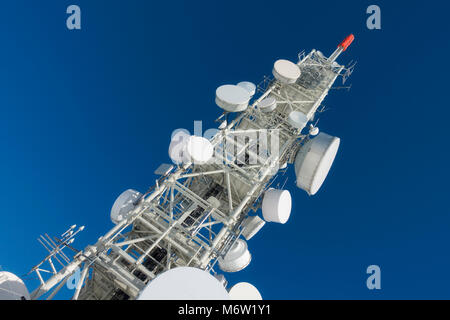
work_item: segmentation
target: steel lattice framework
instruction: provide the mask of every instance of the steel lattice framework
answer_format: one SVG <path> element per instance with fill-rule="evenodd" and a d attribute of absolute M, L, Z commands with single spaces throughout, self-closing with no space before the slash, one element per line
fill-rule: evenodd
<path fill-rule="evenodd" d="M 202 165 L 189 163 L 176 167 L 170 166 L 142 197 L 131 214 L 99 239 L 96 243 L 75 254 L 71 260 L 58 261 L 62 268 L 58 271 L 51 259 L 61 255 L 64 247 L 71 248 L 69 238 L 65 238 L 54 244 L 48 257 L 31 271 L 38 273 L 41 284 L 32 294 L 32 299 L 44 298 L 51 299 L 77 269 L 81 271 L 81 278 L 77 285 L 73 299 L 135 299 L 148 282 L 164 271 L 181 266 L 192 266 L 213 272 L 218 258 L 224 256 L 243 231 L 242 221 L 250 214 L 260 209 L 262 193 L 282 174 L 284 164 L 292 163 L 298 148 L 310 137 L 288 123 L 287 119 L 291 111 L 302 111 L 311 122 L 323 108 L 322 102 L 338 76 L 348 77 L 355 65 L 347 68 L 336 63 L 335 59 L 343 50 L 338 48 L 329 59 L 325 57 L 318 51 L 313 50 L 308 54 L 301 52 L 297 63 L 303 75 L 293 84 L 283 84 L 273 78 L 266 78 L 257 86 L 258 98 L 243 112 L 239 113 L 214 135 L 210 141 L 215 148 L 215 162 Z M 277 99 L 277 107 L 272 113 L 262 113 L 256 105 L 270 94 Z M 52 270 L 46 270 L 42 267 L 45 262 L 50 264 Z M 217 121 L 221 121 L 231 116 L 225 113 Z M 51 275 L 46 281 L 41 274 L 46 272 Z M 211 201 L 211 197 L 216 198 L 218 202 Z"/>

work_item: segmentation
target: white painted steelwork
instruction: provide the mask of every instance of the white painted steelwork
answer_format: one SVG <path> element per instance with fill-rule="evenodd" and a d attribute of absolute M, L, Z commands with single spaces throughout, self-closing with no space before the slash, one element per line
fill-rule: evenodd
<path fill-rule="evenodd" d="M 353 70 L 354 64 L 347 68 L 337 63 L 336 59 L 348 46 L 352 39 L 348 37 L 329 59 L 313 50 L 308 54 L 301 51 L 298 62 L 292 67 L 274 67 L 277 78 L 263 78 L 251 102 L 249 92 L 237 85 L 216 91 L 216 101 L 226 111 L 216 120 L 221 123 L 219 131 L 209 141 L 215 150 L 215 160 L 200 165 L 193 163 L 182 154 L 177 154 L 173 145 L 169 156 L 177 158 L 176 166 L 164 166 L 156 183 L 136 201 L 135 205 L 116 225 L 93 244 L 80 251 L 72 247 L 73 238 L 82 228 L 75 230 L 75 225 L 60 237 L 41 236 L 40 241 L 49 252 L 48 256 L 30 271 L 38 275 L 40 284 L 31 294 L 32 299 L 52 299 L 75 272 L 81 275 L 72 299 L 114 300 L 136 299 L 157 276 L 175 268 L 186 267 L 201 269 L 216 275 L 217 260 L 223 261 L 233 249 L 242 245 L 242 236 L 250 238 L 256 229 L 262 233 L 259 222 L 245 231 L 250 224 L 246 217 L 261 210 L 262 196 L 271 187 L 281 189 L 281 180 L 286 163 L 293 163 L 298 150 L 303 151 L 311 137 L 289 123 L 289 115 L 293 112 L 302 112 L 310 124 L 324 111 L 323 101 L 336 79 L 341 75 L 345 80 Z M 246 250 L 237 264 L 242 267 L 249 259 Z M 261 112 L 269 97 L 276 100 L 269 103 L 270 112 Z"/>

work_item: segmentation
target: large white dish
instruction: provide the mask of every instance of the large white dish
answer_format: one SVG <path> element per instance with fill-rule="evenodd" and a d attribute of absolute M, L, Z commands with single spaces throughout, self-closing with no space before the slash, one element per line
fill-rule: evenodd
<path fill-rule="evenodd" d="M 245 89 L 249 92 L 250 96 L 253 96 L 255 94 L 256 90 L 256 85 L 254 83 L 246 81 L 245 81 L 237 83 L 239 84 L 236 85 Z"/>
<path fill-rule="evenodd" d="M 223 85 L 216 89 L 216 98 L 215 100 L 217 105 L 226 111 L 231 112 L 239 112 L 243 111 L 247 108 L 249 100 L 250 100 L 251 96 L 248 90 L 236 85 Z"/>
<path fill-rule="evenodd" d="M 30 300 L 30 295 L 28 290 L 23 282 L 20 278 L 13 274 L 5 271 L 0 271 L 0 300 Z"/>
<path fill-rule="evenodd" d="M 268 222 L 275 222 L 283 224 L 287 222 L 290 216 L 292 205 L 292 200 L 289 190 L 284 190 L 270 189 L 265 192 L 262 204 L 262 211 L 264 219 Z"/>
<path fill-rule="evenodd" d="M 221 282 L 208 272 L 197 268 L 187 267 L 179 267 L 167 271 L 159 275 L 148 284 L 140 293 L 136 300 L 229 300 L 229 294 Z"/>
<path fill-rule="evenodd" d="M 247 244 L 243 239 L 238 239 L 233 245 L 232 247 L 224 257 L 219 257 L 218 261 L 220 269 L 226 272 L 236 272 L 240 271 L 246 267 L 251 261 L 251 255 L 248 249 Z"/>
<path fill-rule="evenodd" d="M 247 282 L 240 282 L 233 286 L 229 291 L 229 295 L 231 300 L 262 300 L 262 297 L 260 293 L 256 287 L 251 284 Z"/>
<path fill-rule="evenodd" d="M 295 81 L 299 78 L 301 73 L 299 67 L 295 64 L 290 61 L 282 59 L 278 60 L 274 63 L 273 72 L 274 77 L 281 82 L 285 84 L 290 84 L 295 83 Z"/>
<path fill-rule="evenodd" d="M 191 160 L 195 164 L 204 164 L 208 162 L 213 156 L 214 148 L 210 141 L 205 138 L 197 136 L 191 136 L 188 141 L 186 148 L 186 151 Z"/>
<path fill-rule="evenodd" d="M 333 163 L 340 144 L 340 139 L 321 132 L 315 138 L 308 141 L 298 152 L 295 159 L 295 167 L 297 186 L 311 195 L 316 194 L 324 182 Z"/>
<path fill-rule="evenodd" d="M 110 215 L 113 223 L 117 224 L 123 220 L 126 219 L 129 214 L 135 207 L 135 202 L 143 195 L 137 191 L 132 189 L 128 189 L 121 194 L 115 201 L 112 207 Z"/>
<path fill-rule="evenodd" d="M 288 117 L 288 123 L 293 126 L 293 127 L 301 130 L 302 129 L 305 127 L 308 121 L 308 120 L 307 116 L 303 113 L 298 111 L 294 111 L 290 113 Z"/>

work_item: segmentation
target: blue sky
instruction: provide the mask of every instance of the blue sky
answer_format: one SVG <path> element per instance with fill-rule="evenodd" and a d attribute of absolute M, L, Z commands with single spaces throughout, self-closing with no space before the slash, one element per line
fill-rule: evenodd
<path fill-rule="evenodd" d="M 339 61 L 359 60 L 351 80 L 352 91 L 333 90 L 323 103 L 331 109 L 320 118 L 320 130 L 341 138 L 341 147 L 331 173 L 319 193 L 311 198 L 295 187 L 292 167 L 287 187 L 293 196 L 293 212 L 287 225 L 269 224 L 248 243 L 254 259 L 249 267 L 240 273 L 227 275 L 229 282 L 249 281 L 257 286 L 265 299 L 449 299 L 450 283 L 448 184 L 448 76 L 449 28 L 445 21 L 449 6 L 443 2 L 379 1 L 275 1 L 196 1 L 182 2 L 53 0 L 38 1 L 2 1 L 0 8 L 2 49 L 0 53 L 0 147 L 0 200 L 2 204 L 0 226 L 0 266 L 22 276 L 46 254 L 36 240 L 40 232 L 58 235 L 72 224 L 86 225 L 86 229 L 77 239 L 75 246 L 82 249 L 111 228 L 109 213 L 113 201 L 124 189 L 133 188 L 144 192 L 157 178 L 153 173 L 160 163 L 169 161 L 167 150 L 172 131 L 178 127 L 193 131 L 194 120 L 202 120 L 204 129 L 213 127 L 220 110 L 214 103 L 214 93 L 217 86 L 246 80 L 258 83 L 264 75 L 270 75 L 273 62 L 280 58 L 295 60 L 298 52 L 315 48 L 329 55 L 347 34 L 354 33 L 356 40 Z M 77 3 L 82 9 L 82 31 L 68 31 L 65 25 L 66 7 Z M 378 3 L 382 14 L 382 29 L 373 31 L 366 29 L 366 7 Z M 373 263 L 381 267 L 381 291 L 371 291 L 366 288 L 366 268 Z"/>

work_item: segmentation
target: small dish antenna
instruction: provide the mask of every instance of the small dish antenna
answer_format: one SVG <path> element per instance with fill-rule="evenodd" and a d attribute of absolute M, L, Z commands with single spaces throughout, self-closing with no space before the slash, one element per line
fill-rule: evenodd
<path fill-rule="evenodd" d="M 187 145 L 190 138 L 190 135 L 184 131 L 181 130 L 179 131 L 173 135 L 169 146 L 169 155 L 171 159 L 175 164 L 180 165 L 180 164 L 188 162 L 189 160 L 186 150 Z"/>
<path fill-rule="evenodd" d="M 218 106 L 226 111 L 231 112 L 240 112 L 244 111 L 247 107 L 251 96 L 248 90 L 240 86 L 234 85 L 223 85 L 216 89 L 216 97 L 215 101 Z"/>
<path fill-rule="evenodd" d="M 137 191 L 132 189 L 128 189 L 121 194 L 115 201 L 112 207 L 110 215 L 111 219 L 114 224 L 118 224 L 120 222 L 124 219 L 126 219 L 130 212 L 136 207 L 136 203 L 142 195 L 141 193 Z"/>
<path fill-rule="evenodd" d="M 258 103 L 258 108 L 263 112 L 267 113 L 272 111 L 276 108 L 277 104 L 277 102 L 275 98 L 270 96 L 264 99 Z"/>
<path fill-rule="evenodd" d="M 288 119 L 288 123 L 295 128 L 302 130 L 306 125 L 308 121 L 308 119 L 304 113 L 302 112 L 296 111 L 294 111 L 290 113 Z"/>
<path fill-rule="evenodd" d="M 309 130 L 309 135 L 314 136 L 316 136 L 319 132 L 319 128 L 314 126 L 311 124 L 310 123 Z"/>
<path fill-rule="evenodd" d="M 279 190 L 271 188 L 265 192 L 262 204 L 262 211 L 264 219 L 268 222 L 274 222 L 283 224 L 287 222 L 290 216 L 292 205 L 292 199 L 289 190 Z"/>
<path fill-rule="evenodd" d="M 191 161 L 195 164 L 199 164 L 199 165 L 207 163 L 213 156 L 214 151 L 214 147 L 208 139 L 202 137 L 196 136 L 191 136 L 188 141 L 186 148 L 187 155 L 189 156 Z"/>
<path fill-rule="evenodd" d="M 233 286 L 229 291 L 229 295 L 231 300 L 262 300 L 262 297 L 260 293 L 256 287 L 251 284 L 247 282 L 240 282 Z"/>
<path fill-rule="evenodd" d="M 282 83 L 286 84 L 290 84 L 295 83 L 298 78 L 299 78 L 301 73 L 299 68 L 297 65 L 290 61 L 282 59 L 278 60 L 274 63 L 273 72 L 274 77 Z"/>
<path fill-rule="evenodd" d="M 236 272 L 240 271 L 246 267 L 251 261 L 251 255 L 248 249 L 247 244 L 243 239 L 237 239 L 231 248 L 228 252 L 223 258 L 219 256 L 218 262 L 221 269 L 226 272 Z"/>
<path fill-rule="evenodd" d="M 242 237 L 243 235 L 246 240 L 249 240 L 260 231 L 265 224 L 265 221 L 263 220 L 258 216 L 248 216 L 242 223 L 243 230 L 242 233 Z"/>
<path fill-rule="evenodd" d="M 256 91 L 256 85 L 254 83 L 246 81 L 245 81 L 237 83 L 237 86 L 241 87 L 247 90 L 251 97 L 254 96 L 254 95 Z"/>

